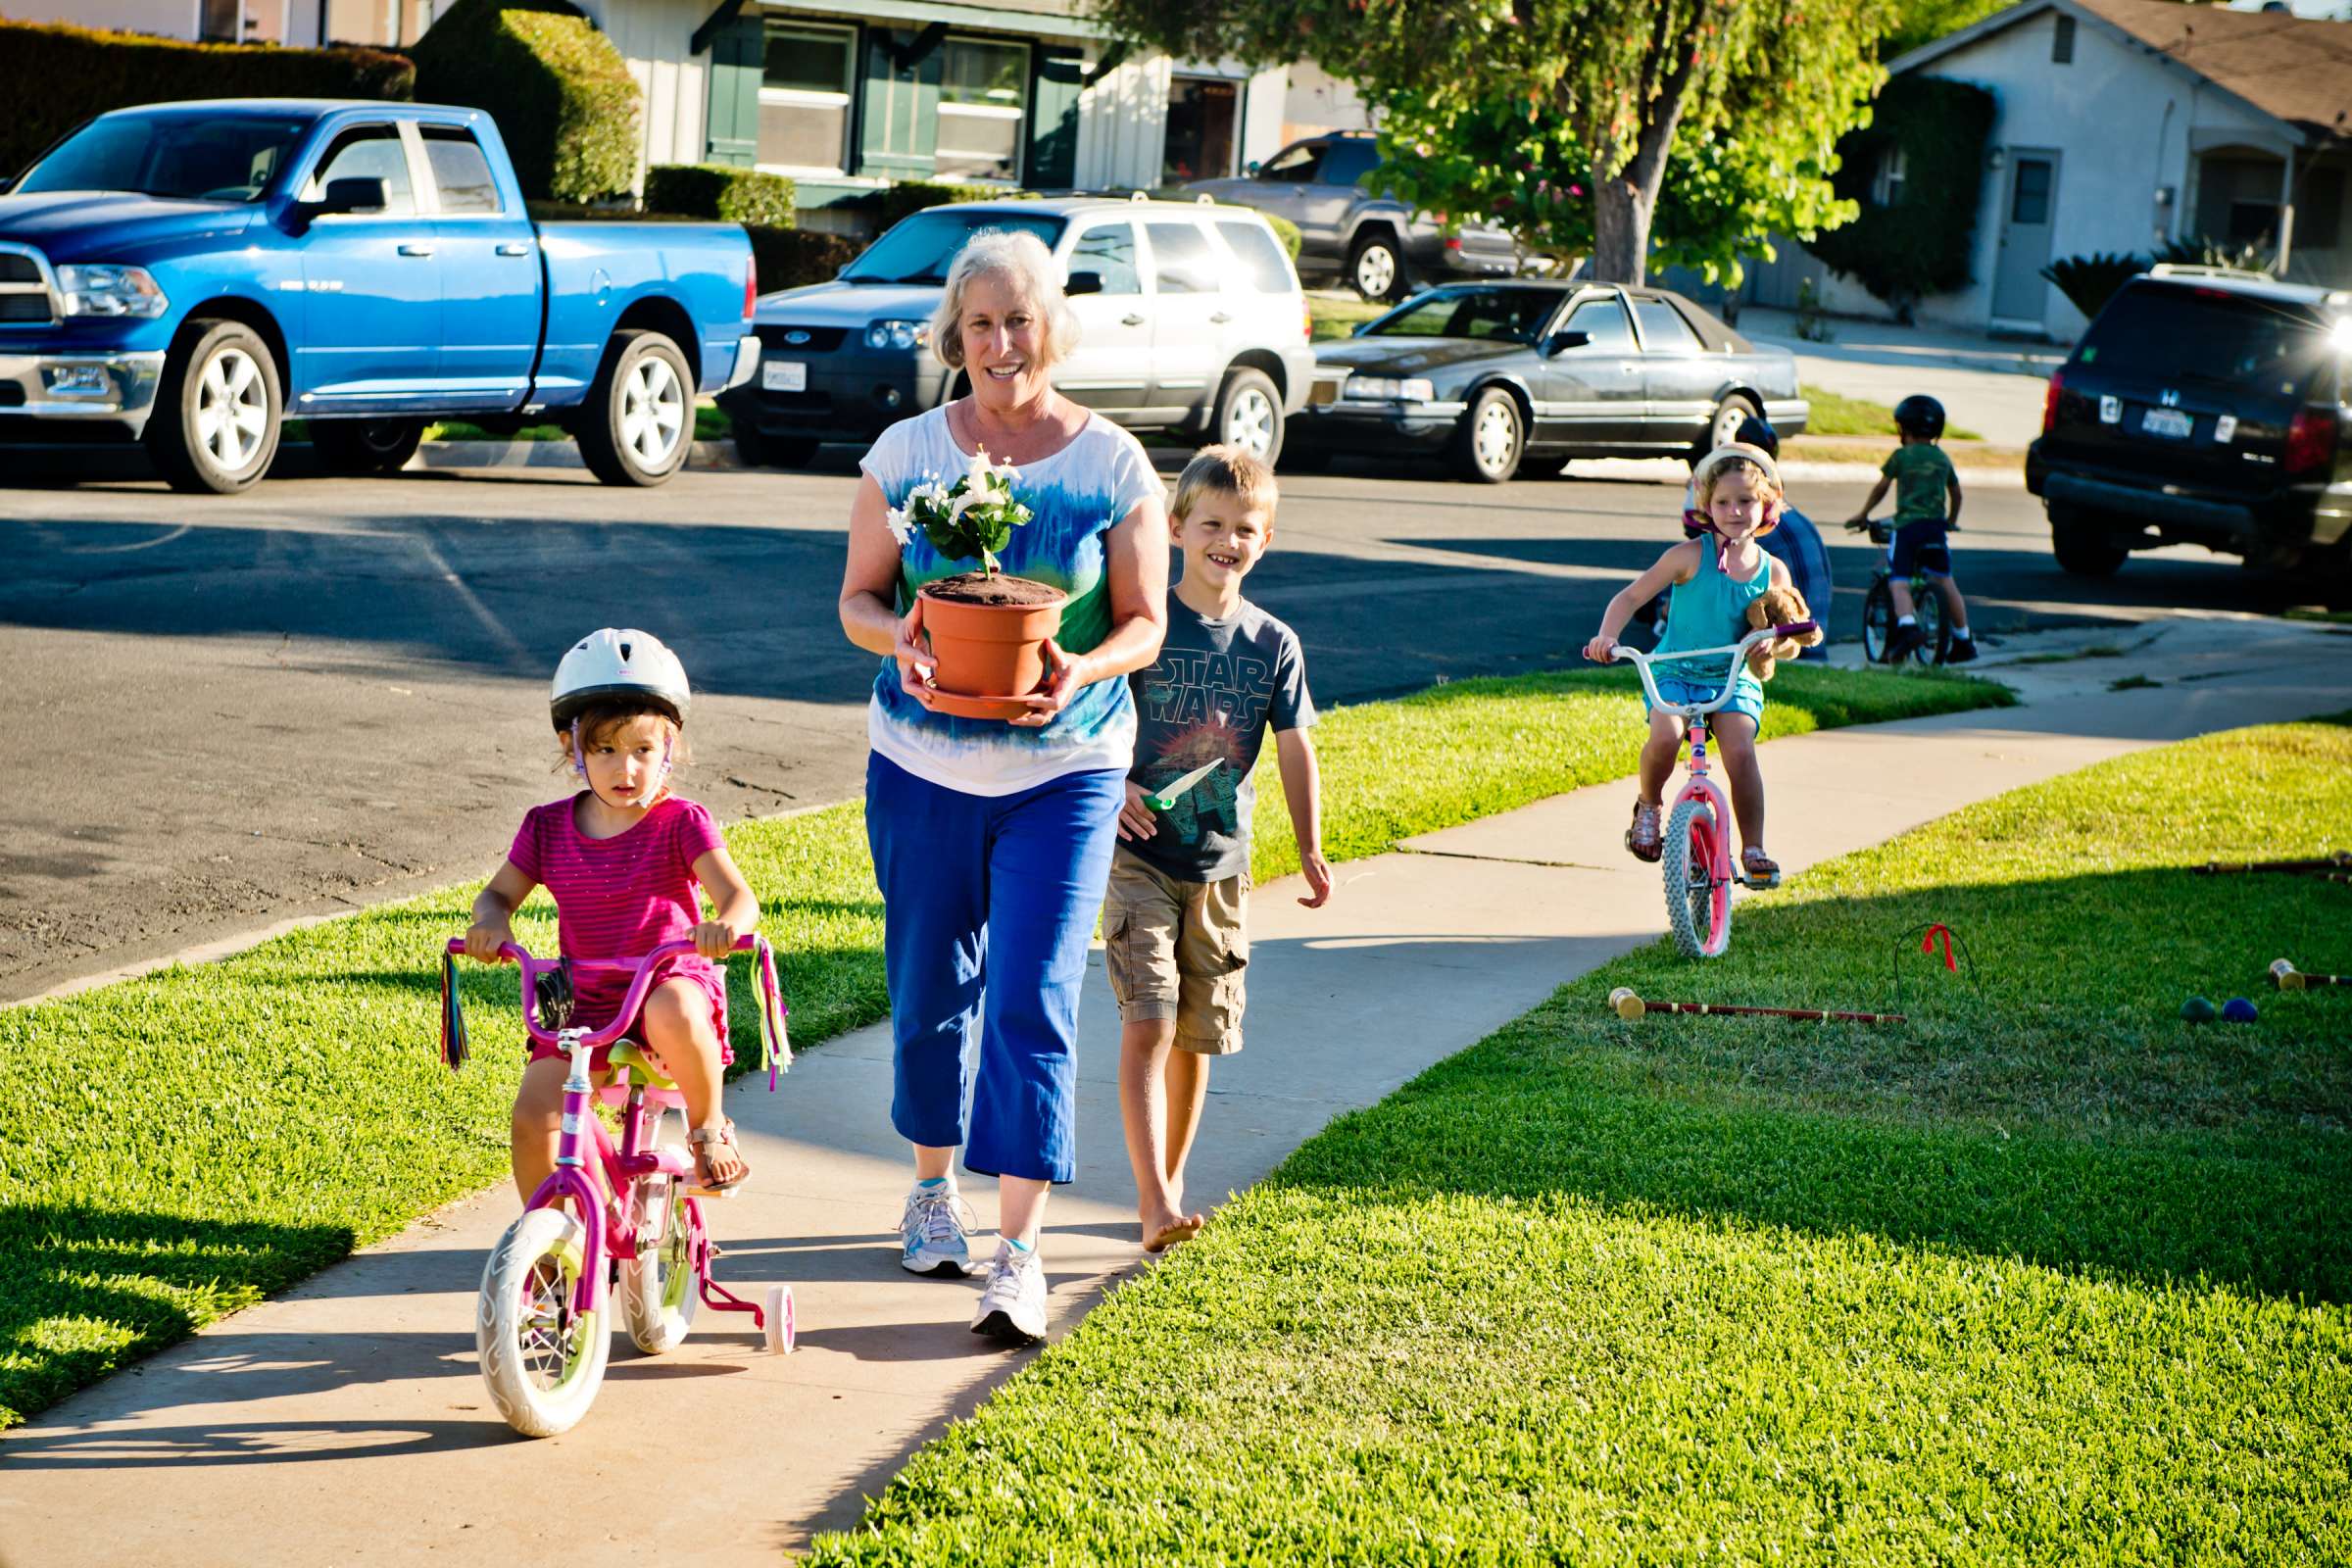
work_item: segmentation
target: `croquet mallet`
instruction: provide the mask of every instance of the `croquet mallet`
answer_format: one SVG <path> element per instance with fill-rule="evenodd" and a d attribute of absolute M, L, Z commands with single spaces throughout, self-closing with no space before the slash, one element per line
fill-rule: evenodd
<path fill-rule="evenodd" d="M 1876 1024 L 1906 1022 L 1905 1014 L 1808 1009 L 1673 1002 L 1644 1002 L 1629 987 L 1618 987 L 1610 993 L 1607 1005 L 1626 1021 L 1637 1021 L 1646 1013 L 1712 1015 L 1716 1014 L 1766 1016 L 1817 1022 L 1837 1021 Z"/>
<path fill-rule="evenodd" d="M 2352 985 L 2352 976 L 2322 974 L 2306 974 L 2297 970 L 2288 959 L 2281 957 L 2274 961 L 2269 971 L 2279 991 L 2297 991 L 2327 987 L 2338 987 Z"/>

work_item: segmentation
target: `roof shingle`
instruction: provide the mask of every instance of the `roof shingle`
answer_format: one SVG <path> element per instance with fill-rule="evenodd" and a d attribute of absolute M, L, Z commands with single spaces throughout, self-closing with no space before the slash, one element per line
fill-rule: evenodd
<path fill-rule="evenodd" d="M 2352 24 L 2296 18 L 2284 13 L 2234 11 L 2212 5 L 2188 5 L 2176 0 L 2075 0 L 2076 4 L 2278 119 L 2311 132 L 2352 135 Z"/>

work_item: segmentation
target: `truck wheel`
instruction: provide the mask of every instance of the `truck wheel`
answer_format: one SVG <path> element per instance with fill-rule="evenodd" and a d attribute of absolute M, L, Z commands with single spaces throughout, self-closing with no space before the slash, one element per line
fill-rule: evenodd
<path fill-rule="evenodd" d="M 694 411 L 693 381 L 685 358 L 670 337 L 649 329 L 618 332 L 593 384 L 576 431 L 583 463 L 598 479 L 610 485 L 654 486 L 664 482 L 683 466 L 691 445 Z"/>
<path fill-rule="evenodd" d="M 1500 483 L 1510 479 L 1518 469 L 1524 450 L 1524 424 L 1517 402 L 1507 390 L 1492 386 L 1477 394 L 1457 430 L 1453 444 L 1453 461 L 1462 477 L 1474 482 Z"/>
<path fill-rule="evenodd" d="M 395 418 L 360 420 L 314 420 L 310 425 L 312 443 L 318 460 L 332 473 L 355 475 L 392 473 L 403 467 L 419 447 L 424 429 L 423 420 Z"/>
<path fill-rule="evenodd" d="M 1348 281 L 1358 294 L 1367 301 L 1388 301 L 1401 298 L 1407 287 L 1404 264 L 1397 242 L 1385 228 L 1360 237 L 1350 251 L 1346 270 Z"/>
<path fill-rule="evenodd" d="M 1269 377 L 1257 369 L 1238 368 L 1228 372 L 1220 388 L 1211 427 L 1214 441 L 1240 448 L 1272 467 L 1278 461 L 1284 442 L 1285 422 L 1281 398 Z"/>
<path fill-rule="evenodd" d="M 2091 577 L 2112 576 L 2129 557 L 2130 551 L 2113 543 L 2102 518 L 2095 514 L 2051 516 L 2053 555 L 2060 566 L 2070 574 Z"/>
<path fill-rule="evenodd" d="M 155 413 L 146 429 L 146 444 L 160 471 L 173 489 L 193 493 L 233 494 L 248 488 L 267 472 L 278 446 L 282 415 L 282 397 L 274 360 L 267 343 L 253 329 L 235 320 L 191 321 L 167 363 Z"/>

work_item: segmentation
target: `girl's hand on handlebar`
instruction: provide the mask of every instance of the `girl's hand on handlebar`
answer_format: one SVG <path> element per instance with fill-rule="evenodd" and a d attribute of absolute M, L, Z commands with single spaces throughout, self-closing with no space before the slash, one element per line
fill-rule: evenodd
<path fill-rule="evenodd" d="M 1604 663 L 1613 662 L 1613 650 L 1617 641 L 1609 637 L 1596 635 L 1586 644 L 1582 654 L 1588 661 Z"/>
<path fill-rule="evenodd" d="M 514 939 L 510 922 L 477 921 L 468 928 L 465 938 L 466 956 L 477 962 L 490 963 L 501 961 L 501 949 L 504 944 L 514 943 Z"/>
<path fill-rule="evenodd" d="M 725 958 L 734 949 L 739 934 L 733 925 L 724 921 L 711 920 L 699 923 L 692 932 L 692 938 L 699 956 L 714 961 Z"/>
<path fill-rule="evenodd" d="M 903 690 L 925 708 L 929 708 L 936 689 L 933 677 L 935 668 L 934 658 L 922 640 L 923 602 L 918 597 L 905 617 L 900 620 L 893 652 L 899 666 Z"/>

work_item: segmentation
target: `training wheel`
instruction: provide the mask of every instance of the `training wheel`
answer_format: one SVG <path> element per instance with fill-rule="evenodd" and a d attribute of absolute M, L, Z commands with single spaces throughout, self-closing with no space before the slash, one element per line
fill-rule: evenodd
<path fill-rule="evenodd" d="M 771 1285 L 766 1291 L 763 1315 L 763 1329 L 767 1350 L 774 1353 L 787 1354 L 794 1350 L 796 1344 L 796 1326 L 793 1295 L 790 1285 Z"/>
<path fill-rule="evenodd" d="M 1644 1015 L 1644 1004 L 1631 987 L 1618 987 L 1609 994 L 1608 1004 L 1625 1021 L 1637 1021 Z"/>

